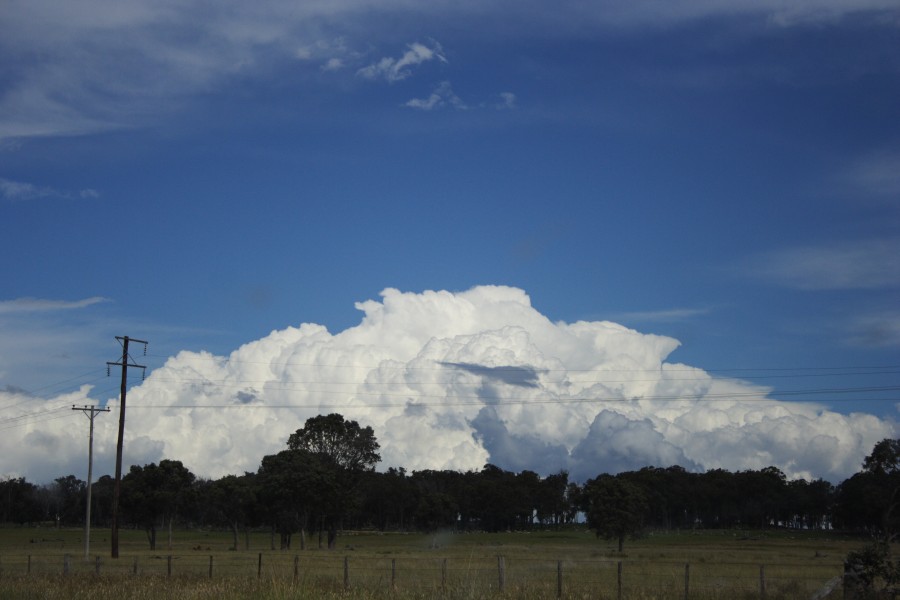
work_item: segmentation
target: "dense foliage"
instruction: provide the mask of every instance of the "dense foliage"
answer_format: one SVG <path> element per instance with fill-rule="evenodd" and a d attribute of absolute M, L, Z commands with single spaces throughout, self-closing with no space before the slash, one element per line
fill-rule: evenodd
<path fill-rule="evenodd" d="M 583 484 L 570 481 L 565 471 L 542 477 L 533 471 L 509 472 L 489 463 L 479 471 L 426 470 L 409 472 L 399 467 L 376 472 L 378 444 L 373 431 L 335 414 L 311 419 L 290 438 L 285 450 L 262 458 L 258 471 L 214 480 L 196 478 L 180 461 L 169 460 L 132 467 L 123 478 L 122 525 L 146 529 L 151 547 L 156 545 L 156 527 L 174 524 L 231 530 L 236 549 L 243 531 L 268 527 L 286 548 L 297 533 L 302 548 L 311 532 L 332 546 L 338 531 L 347 528 L 431 532 L 445 529 L 495 531 L 553 528 L 583 520 L 599 535 L 619 540 L 645 529 L 736 528 L 837 528 L 861 531 L 890 540 L 900 524 L 897 507 L 900 490 L 900 440 L 879 441 L 858 472 L 836 487 L 826 481 L 789 480 L 776 467 L 736 472 L 717 469 L 695 474 L 678 466 L 652 467 L 611 475 L 603 473 Z M 0 479 L 0 522 L 21 524 L 41 522 L 74 526 L 83 524 L 85 483 L 70 475 L 40 487 L 21 478 Z M 106 475 L 92 485 L 94 526 L 109 525 L 112 479 Z"/>

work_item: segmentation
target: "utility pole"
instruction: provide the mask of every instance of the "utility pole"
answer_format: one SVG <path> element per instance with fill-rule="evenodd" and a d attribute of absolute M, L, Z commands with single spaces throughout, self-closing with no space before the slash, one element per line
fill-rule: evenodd
<path fill-rule="evenodd" d="M 121 366 L 122 370 L 121 378 L 119 428 L 118 432 L 114 490 L 112 512 L 111 551 L 111 558 L 119 558 L 118 515 L 122 462 L 126 403 L 127 371 L 128 367 L 136 367 L 145 370 L 146 366 L 135 364 L 129 355 L 128 350 L 130 341 L 144 344 L 144 355 L 146 355 L 147 341 L 132 339 L 127 336 L 121 337 L 116 335 L 116 339 L 122 343 L 123 351 L 121 360 L 117 362 L 107 362 L 107 366 Z"/>
<path fill-rule="evenodd" d="M 87 482 L 87 500 L 85 526 L 85 560 L 89 560 L 90 542 L 91 512 L 92 490 L 92 470 L 94 419 L 96 415 L 102 412 L 109 412 L 110 408 L 100 408 L 89 406 L 77 407 L 73 405 L 71 410 L 77 410 L 81 411 L 88 417 L 90 422 L 89 445 L 88 477 Z"/>

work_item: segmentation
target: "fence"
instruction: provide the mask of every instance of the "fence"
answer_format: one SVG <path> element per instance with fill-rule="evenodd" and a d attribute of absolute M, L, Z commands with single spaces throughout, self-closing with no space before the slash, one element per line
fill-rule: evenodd
<path fill-rule="evenodd" d="M 156 554 L 112 559 L 96 556 L 88 560 L 74 555 L 0 556 L 0 577 L 83 576 L 129 576 L 284 579 L 321 589 L 398 589 L 420 591 L 445 589 L 468 590 L 481 594 L 492 591 L 501 593 L 527 589 L 540 591 L 542 597 L 565 597 L 588 593 L 608 598 L 626 598 L 636 595 L 654 594 L 670 598 L 688 598 L 695 596 L 758 598 L 777 597 L 812 597 L 829 585 L 834 586 L 843 572 L 842 564 L 817 562 L 771 565 L 713 562 L 690 563 L 604 560 L 536 560 L 498 556 L 494 559 L 432 558 L 357 556 L 318 552 L 291 555 L 286 553 L 222 553 L 210 555 L 199 549 L 196 553 L 184 555 Z"/>

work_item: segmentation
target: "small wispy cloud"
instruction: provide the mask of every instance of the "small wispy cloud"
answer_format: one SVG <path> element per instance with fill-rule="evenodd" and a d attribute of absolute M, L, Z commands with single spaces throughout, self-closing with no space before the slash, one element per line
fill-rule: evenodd
<path fill-rule="evenodd" d="M 325 62 L 321 67 L 321 70 L 327 72 L 334 72 L 340 70 L 344 67 L 344 62 L 341 58 L 332 57 Z"/>
<path fill-rule="evenodd" d="M 749 268 L 753 276 L 793 288 L 807 290 L 865 289 L 893 288 L 900 286 L 900 239 L 880 239 L 838 243 L 831 245 L 808 246 L 784 249 L 758 257 Z"/>
<path fill-rule="evenodd" d="M 88 298 L 74 301 L 43 299 L 27 297 L 4 301 L 0 301 L 0 314 L 7 314 L 58 311 L 80 309 L 85 308 L 92 305 L 109 301 L 109 299 L 98 296 Z"/>
<path fill-rule="evenodd" d="M 517 98 L 515 94 L 511 92 L 503 92 L 499 94 L 501 100 L 494 106 L 499 110 L 509 110 L 517 108 Z"/>
<path fill-rule="evenodd" d="M 358 75 L 369 80 L 384 79 L 391 83 L 408 78 L 412 73 L 412 67 L 437 59 L 442 62 L 448 62 L 439 43 L 433 41 L 433 47 L 429 47 L 418 42 L 407 45 L 407 50 L 399 59 L 384 57 L 377 62 L 357 70 Z"/>
<path fill-rule="evenodd" d="M 448 106 L 461 110 L 468 108 L 461 98 L 454 93 L 450 84 L 448 81 L 444 81 L 437 85 L 433 92 L 427 98 L 415 98 L 406 102 L 404 106 L 424 111 L 428 111 Z"/>
<path fill-rule="evenodd" d="M 88 188 L 75 192 L 55 189 L 51 187 L 34 185 L 32 183 L 16 181 L 0 178 L 0 197 L 10 201 L 30 201 L 48 198 L 65 199 L 91 199 L 98 198 L 99 194 L 96 190 Z"/>
<path fill-rule="evenodd" d="M 18 182 L 5 179 L 0 179 L 0 193 L 6 199 L 16 201 L 32 200 L 46 197 L 56 195 L 56 192 L 50 188 L 36 186 L 30 183 Z"/>

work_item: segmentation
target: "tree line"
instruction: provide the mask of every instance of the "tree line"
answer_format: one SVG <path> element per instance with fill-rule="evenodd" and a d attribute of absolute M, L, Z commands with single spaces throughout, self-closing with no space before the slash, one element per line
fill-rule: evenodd
<path fill-rule="evenodd" d="M 174 526 L 230 529 L 235 550 L 241 547 L 241 536 L 264 527 L 272 532 L 273 546 L 305 548 L 310 542 L 333 548 L 340 529 L 375 529 L 385 531 L 501 531 L 564 527 L 584 521 L 597 535 L 618 540 L 620 550 L 626 537 L 648 529 L 736 528 L 839 528 L 890 537 L 898 525 L 895 510 L 900 495 L 900 440 L 887 439 L 877 443 L 856 474 L 836 486 L 822 479 L 789 481 L 777 467 L 731 472 L 720 468 L 696 474 L 678 466 L 652 467 L 612 475 L 603 473 L 583 483 L 571 481 L 566 471 L 543 476 L 528 470 L 510 472 L 488 463 L 480 471 L 423 470 L 410 472 L 398 467 L 376 472 L 379 446 L 372 429 L 335 414 L 311 418 L 288 439 L 285 450 L 263 457 L 257 471 L 214 479 L 198 478 L 177 459 L 131 466 L 121 481 L 120 526 L 143 529 L 153 550 L 161 529 L 171 546 Z M 86 484 L 71 474 L 42 486 L 18 477 L 0 481 L 0 522 L 13 524 L 53 523 L 59 526 L 84 525 Z M 92 526 L 110 526 L 114 480 L 105 475 L 92 485 Z"/>

